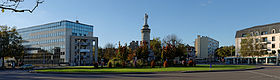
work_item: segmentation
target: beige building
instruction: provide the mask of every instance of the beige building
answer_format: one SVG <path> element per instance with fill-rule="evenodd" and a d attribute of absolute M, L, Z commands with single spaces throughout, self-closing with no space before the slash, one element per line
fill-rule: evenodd
<path fill-rule="evenodd" d="M 196 57 L 202 59 L 206 59 L 211 58 L 213 59 L 215 55 L 214 56 L 215 50 L 219 47 L 219 43 L 218 41 L 206 36 L 202 36 L 198 35 L 197 38 L 196 40 L 195 38 L 195 45 Z"/>
<path fill-rule="evenodd" d="M 241 46 L 240 44 L 242 39 L 246 37 L 247 33 L 248 34 L 252 35 L 255 41 L 257 41 L 255 40 L 261 41 L 262 49 L 266 51 L 267 51 L 264 56 L 260 56 L 254 60 L 253 61 L 255 62 L 249 62 L 251 61 L 248 57 L 248 63 L 254 63 L 269 64 L 273 64 L 278 63 L 279 60 L 277 60 L 278 58 L 280 47 L 280 23 L 272 23 L 274 24 L 269 24 L 257 26 L 252 27 L 240 30 L 236 32 L 235 40 L 236 56 L 240 56 L 240 54 L 239 52 L 241 48 Z"/>

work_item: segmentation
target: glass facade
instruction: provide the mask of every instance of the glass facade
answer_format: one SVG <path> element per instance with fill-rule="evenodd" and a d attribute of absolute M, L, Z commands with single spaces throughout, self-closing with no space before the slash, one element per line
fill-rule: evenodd
<path fill-rule="evenodd" d="M 66 39 L 67 35 L 78 36 L 93 36 L 93 26 L 79 23 L 63 20 L 63 21 L 51 23 L 30 27 L 19 29 L 18 31 L 21 36 L 25 42 L 22 44 L 25 46 L 34 47 L 44 49 L 50 51 L 55 47 L 65 48 L 66 44 Z M 72 34 L 66 33 L 68 32 L 72 32 Z M 70 30 L 72 31 L 67 31 Z"/>

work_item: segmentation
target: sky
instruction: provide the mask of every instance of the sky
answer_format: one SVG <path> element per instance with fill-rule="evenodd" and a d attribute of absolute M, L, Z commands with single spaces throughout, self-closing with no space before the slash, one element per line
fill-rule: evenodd
<path fill-rule="evenodd" d="M 89 24 L 94 26 L 94 36 L 99 37 L 99 44 L 102 48 L 106 43 L 112 43 L 116 45 L 120 40 L 122 44 L 128 43 L 134 40 L 139 42 L 141 39 L 141 33 L 140 31 L 144 23 L 144 15 L 146 12 L 149 16 L 148 23 L 151 30 L 151 39 L 155 37 L 160 37 L 162 40 L 166 35 L 175 34 L 181 39 L 183 43 L 193 45 L 197 35 L 207 36 L 217 40 L 220 42 L 220 46 L 235 45 L 235 35 L 236 31 L 254 26 L 280 22 L 280 0 L 45 0 L 45 2 L 38 7 L 33 13 L 17 13 L 9 11 L 5 11 L 4 13 L 0 13 L 0 25 L 14 26 L 18 28 L 22 28 L 64 20 L 76 21 L 77 20 L 82 23 Z M 34 5 L 34 0 L 26 0 L 19 8 L 32 8 Z"/>

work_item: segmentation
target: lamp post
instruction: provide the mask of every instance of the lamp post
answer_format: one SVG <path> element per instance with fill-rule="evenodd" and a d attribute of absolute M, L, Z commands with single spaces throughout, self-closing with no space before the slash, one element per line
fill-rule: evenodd
<path fill-rule="evenodd" d="M 276 56 L 276 64 L 278 67 L 279 63 L 279 51 Z"/>

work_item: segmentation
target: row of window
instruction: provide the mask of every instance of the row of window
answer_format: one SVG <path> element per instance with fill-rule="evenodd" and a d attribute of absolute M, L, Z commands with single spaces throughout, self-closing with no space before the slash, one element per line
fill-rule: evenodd
<path fill-rule="evenodd" d="M 43 44 L 47 44 L 59 42 L 64 42 L 65 40 L 65 38 L 62 38 L 58 39 L 54 39 L 46 40 L 36 41 L 30 42 L 22 43 L 22 45 L 32 45 Z"/>
<path fill-rule="evenodd" d="M 250 35 L 253 36 L 265 35 L 269 33 L 266 31 L 262 31 L 259 35 L 259 32 L 257 31 L 255 32 L 251 32 Z M 271 30 L 271 34 L 273 34 L 277 32 L 275 31 L 277 30 L 273 29 Z M 244 37 L 248 36 L 245 34 L 240 35 L 243 37 Z M 280 30 L 279 29 L 279 31 L 280 31 Z"/>
<path fill-rule="evenodd" d="M 65 48 L 65 45 L 54 45 L 50 46 L 40 47 L 42 49 L 52 52 L 55 47 Z"/>
<path fill-rule="evenodd" d="M 262 42 L 267 42 L 268 41 L 267 37 L 262 37 Z M 271 39 L 271 41 L 275 41 L 276 39 L 274 35 Z M 260 41 L 258 40 L 260 39 L 256 39 L 256 42 Z"/>
<path fill-rule="evenodd" d="M 88 34 L 76 33 L 72 33 L 72 36 L 88 36 Z"/>
<path fill-rule="evenodd" d="M 66 32 L 55 32 L 57 33 L 52 33 L 41 35 L 31 36 L 25 35 L 21 35 L 24 40 L 33 39 L 47 38 L 48 37 L 61 36 L 66 35 Z"/>
<path fill-rule="evenodd" d="M 36 29 L 31 28 L 29 29 L 28 27 L 26 31 L 25 29 L 17 31 L 22 34 L 27 34 L 41 32 L 48 31 L 52 31 L 58 29 L 62 29 L 66 27 L 64 26 L 58 25 L 50 26 L 52 25 L 45 25 L 49 27 L 46 27 L 40 28 L 38 25 L 38 30 L 37 27 L 33 27 L 36 28 Z"/>
<path fill-rule="evenodd" d="M 57 23 L 52 23 L 43 25 L 35 26 L 22 29 L 19 29 L 18 32 L 21 33 L 34 31 L 41 30 L 48 28 L 52 28 L 57 27 L 61 25 L 60 22 L 55 22 Z"/>
<path fill-rule="evenodd" d="M 31 33 L 33 33 L 45 31 L 51 31 L 57 29 L 70 28 L 73 30 L 71 31 L 77 32 L 81 32 L 79 33 L 86 32 L 93 32 L 93 26 L 84 25 L 71 22 L 58 22 L 56 23 L 52 23 L 50 24 L 37 26 L 23 29 L 19 29 L 18 31 L 20 34 L 27 35 Z"/>

